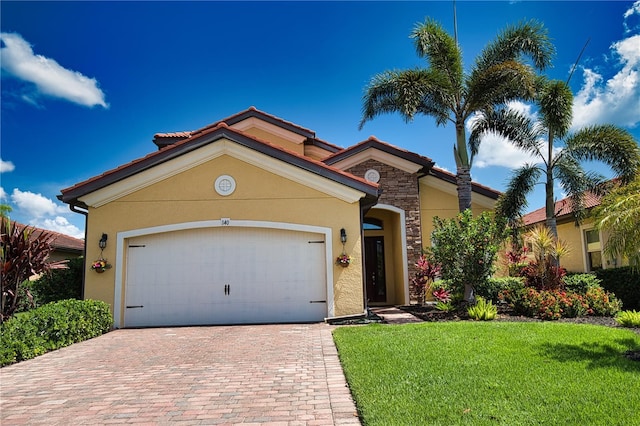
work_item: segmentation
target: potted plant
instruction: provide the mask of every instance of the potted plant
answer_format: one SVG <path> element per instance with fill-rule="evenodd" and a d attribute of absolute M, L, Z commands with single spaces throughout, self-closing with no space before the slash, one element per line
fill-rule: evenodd
<path fill-rule="evenodd" d="M 91 269 L 97 272 L 98 273 L 102 273 L 111 268 L 111 264 L 109 264 L 107 260 L 102 258 L 99 258 L 99 259 L 92 262 Z"/>

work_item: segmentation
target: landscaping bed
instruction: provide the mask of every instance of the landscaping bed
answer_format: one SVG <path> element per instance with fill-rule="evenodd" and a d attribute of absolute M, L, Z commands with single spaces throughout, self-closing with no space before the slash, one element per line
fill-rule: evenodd
<path fill-rule="evenodd" d="M 554 322 L 599 325 L 613 327 L 622 328 L 613 317 L 593 316 L 588 316 L 572 318 L 563 318 L 551 321 L 546 321 L 536 318 L 519 315 L 514 315 L 512 309 L 502 304 L 498 304 L 498 315 L 495 321 L 528 322 Z M 434 305 L 428 304 L 424 306 L 412 305 L 399 306 L 399 308 L 423 320 L 429 322 L 470 320 L 466 311 L 467 307 L 461 307 L 448 312 L 438 311 Z M 640 335 L 640 328 L 625 328 L 635 332 Z"/>

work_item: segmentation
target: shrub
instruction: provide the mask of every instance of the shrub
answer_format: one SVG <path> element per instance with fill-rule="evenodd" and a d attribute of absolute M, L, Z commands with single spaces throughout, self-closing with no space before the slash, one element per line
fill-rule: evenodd
<path fill-rule="evenodd" d="M 431 288 L 432 284 L 436 277 L 440 272 L 440 267 L 437 263 L 431 262 L 424 253 L 420 257 L 415 265 L 417 269 L 413 283 L 414 284 L 413 288 L 417 301 L 420 306 L 424 305 L 426 293 Z"/>
<path fill-rule="evenodd" d="M 507 301 L 513 308 L 515 313 L 531 317 L 536 317 L 546 320 L 552 320 L 590 315 L 599 316 L 614 316 L 620 309 L 620 302 L 612 295 L 599 288 L 590 288 L 584 295 L 574 292 L 559 290 L 538 290 L 530 287 L 514 292 L 508 291 L 501 293 L 501 299 Z"/>
<path fill-rule="evenodd" d="M 613 295 L 600 288 L 589 288 L 585 294 L 585 298 L 591 310 L 589 313 L 596 316 L 614 316 L 621 310 L 621 302 Z"/>
<path fill-rule="evenodd" d="M 630 266 L 610 269 L 600 269 L 595 272 L 596 277 L 601 280 L 601 285 L 606 291 L 614 293 L 621 301 L 625 309 L 629 309 L 640 310 L 640 272 L 634 272 Z"/>
<path fill-rule="evenodd" d="M 477 297 L 475 305 L 470 307 L 467 311 L 471 319 L 476 320 L 488 321 L 496 318 L 497 314 L 497 307 L 490 301 L 487 302 L 483 297 Z"/>
<path fill-rule="evenodd" d="M 18 314 L 0 325 L 0 365 L 5 365 L 35 357 L 48 351 L 53 350 L 95 337 L 108 331 L 112 325 L 112 318 L 108 304 L 101 301 L 88 300 L 82 301 L 70 299 L 47 304 L 27 312 Z"/>
<path fill-rule="evenodd" d="M 84 258 L 76 258 L 68 261 L 66 269 L 57 269 L 51 270 L 43 275 L 37 280 L 30 284 L 30 289 L 36 301 L 37 305 L 40 305 L 56 301 L 70 299 L 81 299 L 82 295 L 82 280 L 84 265 Z"/>
<path fill-rule="evenodd" d="M 491 214 L 486 212 L 474 217 L 469 209 L 457 215 L 455 219 L 442 219 L 437 217 L 433 218 L 434 230 L 431 235 L 432 246 L 428 250 L 435 262 L 441 266 L 441 278 L 451 281 L 451 293 L 464 292 L 465 297 L 469 297 L 471 290 L 488 279 L 493 272 L 499 246 L 506 236 L 506 231 L 503 225 L 496 222 Z"/>
<path fill-rule="evenodd" d="M 477 286 L 475 290 L 476 295 L 495 302 L 499 301 L 499 294 L 504 291 L 509 290 L 516 291 L 524 288 L 524 280 L 519 277 L 505 277 L 503 278 L 490 278 L 483 283 Z"/>
<path fill-rule="evenodd" d="M 628 310 L 619 312 L 615 319 L 617 323 L 624 327 L 640 327 L 640 312 L 633 310 Z"/>
<path fill-rule="evenodd" d="M 576 292 L 582 294 L 586 293 L 590 288 L 602 288 L 600 284 L 602 282 L 595 275 L 591 274 L 570 274 L 572 275 L 567 275 L 563 278 L 564 288 L 568 291 Z"/>

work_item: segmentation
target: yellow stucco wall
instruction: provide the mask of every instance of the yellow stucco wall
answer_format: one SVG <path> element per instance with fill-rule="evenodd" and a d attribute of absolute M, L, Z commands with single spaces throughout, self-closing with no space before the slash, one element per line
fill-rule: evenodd
<path fill-rule="evenodd" d="M 559 239 L 564 242 L 569 250 L 568 254 L 560 259 L 561 266 L 571 272 L 584 272 L 585 270 L 582 245 L 583 245 L 581 236 L 582 232 L 580 227 L 576 227 L 574 222 L 570 222 L 568 223 L 562 223 L 557 225 Z"/>
<path fill-rule="evenodd" d="M 90 270 L 90 261 L 101 255 L 97 243 L 103 232 L 110 236 L 103 256 L 112 262 L 116 257 L 116 236 L 118 232 L 171 224 L 220 219 L 267 221 L 308 225 L 332 228 L 333 233 L 332 250 L 335 258 L 342 250 L 340 239 L 340 229 L 344 227 L 348 235 L 346 251 L 354 259 L 348 268 L 334 266 L 334 280 L 333 285 L 336 316 L 362 313 L 364 309 L 362 293 L 362 262 L 359 202 L 349 203 L 229 156 L 224 155 L 96 208 L 89 208 L 87 231 L 87 262 L 85 298 L 103 300 L 113 306 L 115 279 L 115 268 L 100 274 Z M 215 178 L 224 174 L 233 176 L 237 185 L 235 192 L 225 197 L 218 194 L 214 189 Z M 124 275 L 121 280 L 127 285 Z"/>
<path fill-rule="evenodd" d="M 420 180 L 420 203 L 422 238 L 423 246 L 427 247 L 431 245 L 430 236 L 434 229 L 433 220 L 435 216 L 446 219 L 454 218 L 459 212 L 458 195 L 449 191 L 440 190 L 429 185 L 424 180 Z M 488 210 L 494 210 L 484 204 L 494 204 L 495 201 L 485 197 L 474 194 L 472 204 L 472 213 L 476 215 Z M 474 200 L 482 197 L 484 201 L 482 205 Z M 450 186 L 455 189 L 455 184 Z"/>

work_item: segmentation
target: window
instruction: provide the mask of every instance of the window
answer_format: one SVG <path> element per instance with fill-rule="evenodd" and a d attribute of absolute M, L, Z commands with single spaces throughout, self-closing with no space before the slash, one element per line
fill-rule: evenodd
<path fill-rule="evenodd" d="M 600 236 L 598 231 L 594 229 L 585 231 L 585 237 L 587 257 L 587 263 L 588 271 L 594 271 L 592 270 L 602 269 L 602 253 L 601 249 Z"/>
<path fill-rule="evenodd" d="M 366 218 L 364 219 L 363 228 L 365 230 L 383 230 L 383 221 L 379 219 L 371 218 Z"/>

